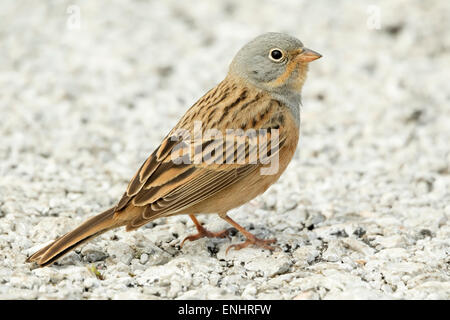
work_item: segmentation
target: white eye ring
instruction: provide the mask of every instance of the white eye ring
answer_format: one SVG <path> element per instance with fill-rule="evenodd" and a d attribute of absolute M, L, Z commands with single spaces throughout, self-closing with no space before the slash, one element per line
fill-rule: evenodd
<path fill-rule="evenodd" d="M 285 56 L 284 51 L 278 48 L 272 48 L 269 53 L 269 57 L 272 61 L 276 62 L 280 62 L 284 60 Z"/>

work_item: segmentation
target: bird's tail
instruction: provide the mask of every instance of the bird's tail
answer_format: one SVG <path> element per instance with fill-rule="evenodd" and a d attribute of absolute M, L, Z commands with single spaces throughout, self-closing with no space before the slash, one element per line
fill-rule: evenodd
<path fill-rule="evenodd" d="M 111 229 L 121 226 L 122 224 L 114 219 L 115 209 L 111 208 L 102 213 L 95 216 L 84 223 L 74 230 L 60 237 L 47 246 L 41 249 L 29 257 L 26 261 L 29 262 L 35 262 L 42 267 L 51 264 L 76 247 L 85 242 Z"/>

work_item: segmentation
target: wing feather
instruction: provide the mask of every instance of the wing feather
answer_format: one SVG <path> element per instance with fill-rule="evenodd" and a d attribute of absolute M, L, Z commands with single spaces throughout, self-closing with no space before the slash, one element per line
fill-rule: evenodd
<path fill-rule="evenodd" d="M 286 132 L 281 130 L 277 141 L 278 147 L 272 145 L 272 130 L 282 128 L 283 117 L 278 115 L 280 111 L 280 104 L 272 99 L 266 103 L 257 105 L 261 110 L 251 119 L 241 120 L 251 123 L 254 129 L 267 129 L 252 135 L 244 137 L 237 137 L 232 146 L 215 137 L 210 137 L 206 140 L 187 144 L 185 140 L 179 141 L 180 135 L 172 131 L 161 144 L 143 164 L 130 182 L 127 190 L 116 207 L 118 214 L 129 205 L 142 208 L 137 215 L 130 220 L 127 226 L 127 230 L 136 228 L 155 218 L 180 212 L 205 200 L 246 177 L 263 166 L 260 162 L 252 162 L 251 155 L 265 153 L 270 157 L 275 155 L 283 145 L 286 138 Z M 196 152 L 201 145 L 201 160 L 208 158 L 208 161 L 187 163 L 186 153 L 187 149 Z M 259 102 L 252 97 L 242 94 L 239 99 L 233 98 L 235 104 L 243 103 L 248 111 L 247 105 Z M 180 123 L 190 123 L 199 116 L 188 111 L 184 119 Z M 214 111 L 210 114 L 217 113 L 217 117 L 231 117 L 235 113 Z M 260 147 L 259 142 L 264 139 L 268 142 L 267 146 Z M 243 125 L 237 122 L 233 124 L 239 129 Z M 226 109 L 227 104 L 221 100 L 217 104 L 224 103 Z M 276 152 L 271 152 L 274 147 Z"/>

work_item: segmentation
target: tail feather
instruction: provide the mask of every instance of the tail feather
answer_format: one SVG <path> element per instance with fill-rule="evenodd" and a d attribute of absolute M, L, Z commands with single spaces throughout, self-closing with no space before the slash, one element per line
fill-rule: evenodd
<path fill-rule="evenodd" d="M 74 230 L 64 235 L 45 247 L 39 250 L 28 258 L 26 262 L 35 262 L 42 267 L 51 264 L 76 247 L 85 242 L 111 229 L 124 225 L 114 219 L 115 210 L 112 208 L 102 213 L 95 216 L 84 223 Z"/>

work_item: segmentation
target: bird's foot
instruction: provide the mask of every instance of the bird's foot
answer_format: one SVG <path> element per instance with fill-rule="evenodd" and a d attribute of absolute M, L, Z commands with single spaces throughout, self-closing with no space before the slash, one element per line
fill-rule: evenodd
<path fill-rule="evenodd" d="M 183 240 L 180 246 L 181 247 L 183 247 L 185 241 L 195 241 L 204 237 L 211 238 L 226 238 L 231 239 L 229 234 L 232 228 L 230 228 L 217 232 L 211 232 L 207 230 L 201 226 L 199 228 L 197 225 L 198 233 L 188 236 Z"/>
<path fill-rule="evenodd" d="M 245 242 L 240 243 L 231 245 L 227 248 L 226 253 L 231 249 L 239 250 L 249 246 L 250 245 L 267 249 L 271 251 L 275 250 L 276 246 L 272 246 L 269 244 L 273 244 L 278 240 L 274 239 L 260 239 L 255 236 L 251 234 L 250 234 Z"/>

